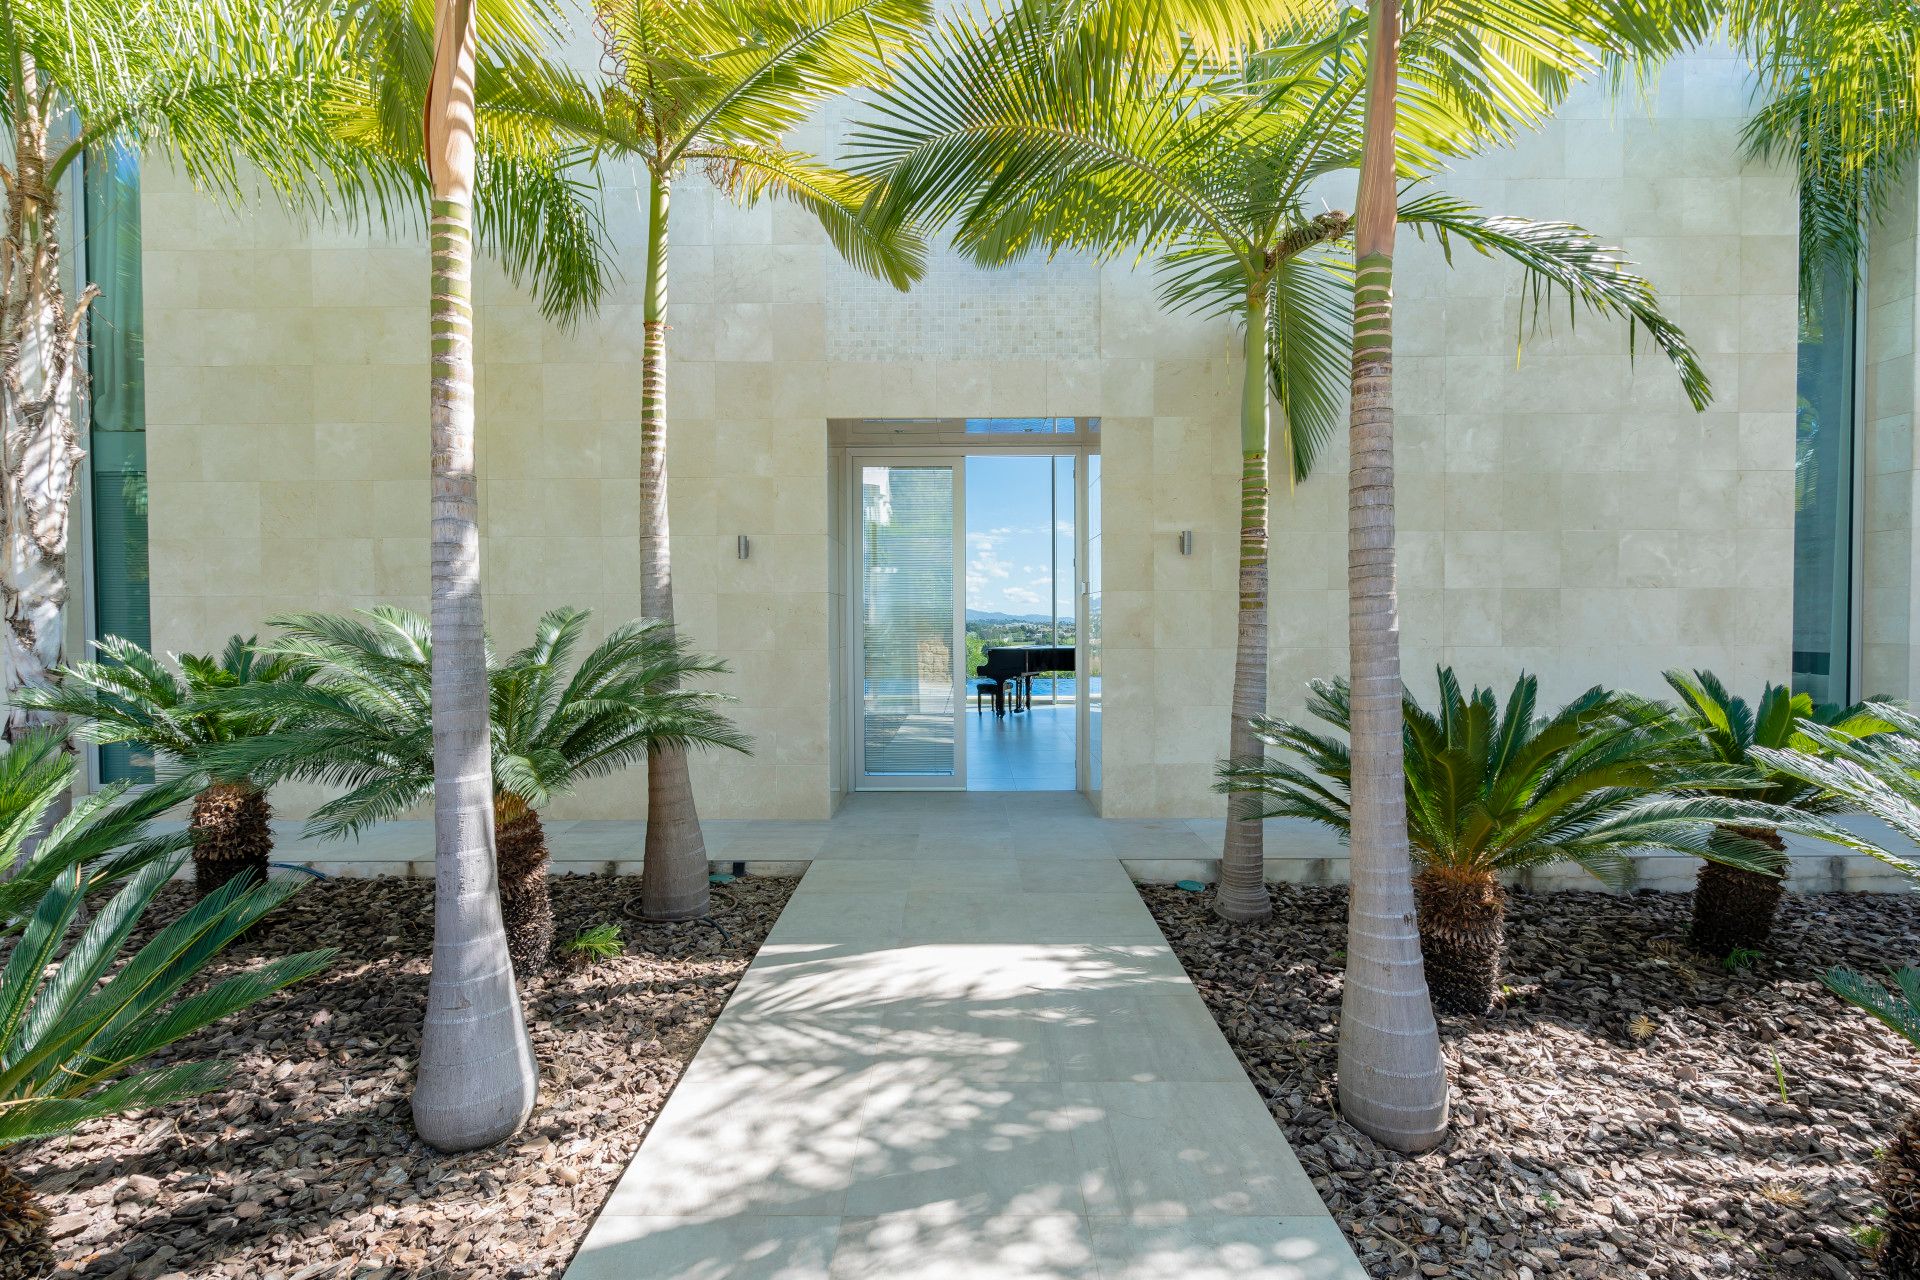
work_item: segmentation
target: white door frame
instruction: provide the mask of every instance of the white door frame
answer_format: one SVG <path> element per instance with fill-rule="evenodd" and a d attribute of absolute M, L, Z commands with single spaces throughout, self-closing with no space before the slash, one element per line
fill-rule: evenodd
<path fill-rule="evenodd" d="M 850 449 L 847 460 L 848 554 L 850 558 L 847 630 L 849 715 L 848 719 L 849 785 L 855 791 L 965 791 L 966 785 L 965 715 L 967 703 L 964 613 L 965 533 L 965 457 L 950 450 Z M 953 568 L 952 652 L 954 772 L 949 776 L 867 774 L 865 760 L 865 667 L 863 609 L 868 585 L 865 574 L 862 468 L 866 466 L 948 466 L 953 474 L 952 544 Z"/>
<path fill-rule="evenodd" d="M 967 457 L 1019 455 L 1074 458 L 1075 556 L 1073 585 L 1076 669 L 1075 790 L 1084 793 L 1091 777 L 1087 631 L 1089 620 L 1087 459 L 1101 452 L 1097 443 L 1051 444 L 1038 435 L 1032 443 L 991 443 L 969 448 L 948 443 L 847 448 L 846 452 L 848 589 L 846 606 L 847 666 L 845 674 L 848 704 L 846 747 L 850 790 L 965 790 L 967 769 L 964 716 L 970 699 L 965 673 L 965 464 Z M 956 781 L 867 776 L 864 772 L 864 659 L 861 614 L 865 590 L 860 469 L 865 464 L 910 465 L 917 463 L 953 464 L 955 475 L 955 567 L 954 571 L 956 751 Z"/>

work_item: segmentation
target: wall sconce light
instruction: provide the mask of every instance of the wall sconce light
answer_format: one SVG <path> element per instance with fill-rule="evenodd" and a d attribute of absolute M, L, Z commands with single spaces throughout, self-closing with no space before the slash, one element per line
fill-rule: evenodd
<path fill-rule="evenodd" d="M 741 560 L 748 560 L 750 553 L 750 543 L 747 535 L 742 534 L 737 536 L 737 558 Z"/>
<path fill-rule="evenodd" d="M 1184 556 L 1191 556 L 1193 551 L 1193 531 L 1184 529 L 1179 535 L 1179 543 L 1180 553 Z"/>

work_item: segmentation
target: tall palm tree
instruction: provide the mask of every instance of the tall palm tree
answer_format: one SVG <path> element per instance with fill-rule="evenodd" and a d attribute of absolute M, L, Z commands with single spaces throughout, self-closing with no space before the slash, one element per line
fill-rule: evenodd
<path fill-rule="evenodd" d="M 4 737 L 9 740 L 50 713 L 29 709 L 13 697 L 19 689 L 48 685 L 61 658 L 72 502 L 84 452 L 80 428 L 87 374 L 79 355 L 95 287 L 69 298 L 63 284 L 61 186 L 86 157 L 118 149 L 171 156 L 200 189 L 239 205 L 251 199 L 257 181 L 299 208 L 313 208 L 326 190 L 349 203 L 366 195 L 367 171 L 342 159 L 325 105 L 338 81 L 333 22 L 320 6 L 295 6 L 276 0 L 10 0 L 0 6 L 0 113 L 11 148 L 0 168 L 6 232 L 0 240 L 0 609 L 4 609 Z"/>
<path fill-rule="evenodd" d="M 783 137 L 820 104 L 842 93 L 877 82 L 929 17 L 929 0 L 593 0 L 609 78 L 597 88 L 552 68 L 508 78 L 483 101 L 601 154 L 637 163 L 645 174 L 648 222 L 644 267 L 640 477 L 642 613 L 671 624 L 674 618 L 668 491 L 666 394 L 670 212 L 673 189 L 696 168 L 728 197 L 749 204 L 768 197 L 791 201 L 817 217 L 835 248 L 856 267 L 904 289 L 921 272 L 919 240 L 903 227 L 879 224 L 862 213 L 869 184 L 783 144 Z M 642 911 L 649 919 L 674 920 L 703 916 L 709 906 L 706 853 L 684 749 L 664 744 L 649 756 Z"/>
<path fill-rule="evenodd" d="M 475 0 L 436 0 L 434 55 L 425 111 L 426 163 L 432 186 L 431 254 L 431 532 L 432 730 L 436 878 L 434 941 L 427 1007 L 412 1105 L 417 1132 L 431 1146 L 451 1152 L 490 1145 L 520 1129 L 536 1101 L 538 1073 L 511 965 L 498 897 L 475 455 L 471 277 L 475 140 Z"/>
<path fill-rule="evenodd" d="M 501 877 L 500 899 L 515 971 L 523 980 L 544 969 L 552 944 L 552 913 L 546 877 L 547 849 L 539 810 L 588 779 L 626 768 L 661 743 L 746 750 L 747 742 L 722 713 L 723 695 L 682 685 L 684 678 L 725 671 L 725 664 L 690 653 L 662 622 L 646 619 L 617 626 L 575 666 L 571 660 L 591 617 L 587 610 L 561 607 L 540 618 L 530 645 L 488 663 L 495 840 Z M 356 617 L 322 614 L 292 615 L 271 620 L 287 630 L 263 652 L 312 671 L 309 682 L 236 688 L 221 702 L 227 709 L 272 722 L 273 730 L 228 744 L 207 755 L 208 765 L 266 780 L 302 778 L 343 790 L 313 813 L 306 832 L 323 839 L 347 837 L 403 813 L 433 795 L 431 639 L 427 620 L 404 610 L 381 606 Z"/>
<path fill-rule="evenodd" d="M 1353 271 L 1343 258 L 1353 224 L 1345 214 L 1310 210 L 1314 182 L 1360 165 L 1368 133 L 1362 98 L 1368 95 L 1366 17 L 1345 14 L 1329 28 L 1313 13 L 1235 48 L 1170 63 L 1163 48 L 1139 57 L 1128 4 L 1059 6 L 1035 2 L 1002 14 L 951 19 L 921 51 L 909 53 L 852 138 L 858 169 L 883 181 L 876 199 L 891 218 L 918 217 L 950 228 L 956 245 L 985 266 L 1037 250 L 1159 256 L 1169 303 L 1238 317 L 1243 328 L 1241 578 L 1230 751 L 1244 765 L 1261 756 L 1251 719 L 1265 709 L 1269 395 L 1281 406 L 1280 451 L 1293 480 L 1304 475 L 1336 422 L 1350 347 Z M 1432 228 L 1444 246 L 1456 238 L 1519 262 L 1533 278 L 1535 303 L 1561 288 L 1592 310 L 1641 324 L 1678 368 L 1695 401 L 1704 401 L 1708 383 L 1686 341 L 1621 254 L 1573 225 L 1488 216 L 1434 192 L 1395 205 L 1394 171 L 1411 180 L 1541 119 L 1590 55 L 1574 40 L 1539 35 L 1502 9 L 1480 23 L 1440 4 L 1403 56 L 1411 86 L 1403 128 L 1384 133 L 1386 186 L 1369 183 L 1370 253 L 1380 245 L 1379 218 Z M 1404 906 L 1358 954 L 1367 965 L 1348 982 L 1356 1016 L 1369 1002 L 1374 1031 L 1357 1030 L 1345 1080 L 1356 1124 L 1405 1150 L 1433 1145 L 1444 1126 L 1444 1076 L 1421 972 L 1403 833 L 1398 867 L 1368 863 L 1376 844 L 1356 854 L 1359 911 L 1378 912 L 1382 890 Z M 1230 920 L 1256 919 L 1270 911 L 1259 823 L 1239 805 L 1231 806 L 1215 909 Z M 1391 567 L 1391 530 L 1368 520 L 1369 555 Z M 1395 825 L 1392 796 L 1362 829 Z M 1383 583 L 1374 577 L 1360 597 L 1371 608 Z M 1371 326 L 1363 335 L 1369 354 L 1380 349 Z M 1381 280 L 1369 275 L 1370 317 Z"/>
<path fill-rule="evenodd" d="M 1291 481 L 1303 477 L 1335 425 L 1346 361 L 1352 275 L 1343 253 L 1352 220 L 1338 211 L 1314 212 L 1312 190 L 1319 179 L 1355 167 L 1361 146 L 1362 26 L 1349 16 L 1327 30 L 1316 20 L 1266 33 L 1261 43 L 1202 61 L 1129 56 L 1135 17 L 1127 5 L 1062 8 L 1035 2 L 1001 15 L 953 18 L 922 50 L 908 54 L 852 138 L 858 169 L 883 180 L 876 200 L 891 218 L 919 217 L 951 227 L 955 245 L 985 266 L 1035 251 L 1073 251 L 1101 257 L 1157 253 L 1169 303 L 1240 319 L 1244 354 L 1239 416 L 1242 454 L 1240 573 L 1230 750 L 1236 759 L 1257 760 L 1262 748 L 1250 725 L 1266 700 L 1270 398 L 1281 407 L 1278 448 Z M 1548 289 L 1565 288 L 1595 310 L 1627 315 L 1648 326 L 1693 382 L 1705 383 L 1684 340 L 1659 311 L 1649 286 L 1592 236 L 1567 224 L 1487 217 L 1442 195 L 1409 199 L 1397 216 L 1519 261 Z M 1414 63 L 1420 88 L 1400 150 L 1402 171 L 1420 175 L 1541 115 L 1550 98 L 1522 79 L 1505 98 L 1469 111 L 1451 86 L 1470 54 L 1436 33 L 1422 42 Z M 1260 824 L 1230 809 L 1215 909 L 1228 920 L 1251 920 L 1269 913 Z"/>
<path fill-rule="evenodd" d="M 1353 826 L 1350 853 L 1348 979 L 1344 987 L 1338 1069 L 1343 1112 L 1358 1127 L 1403 1150 L 1436 1146 L 1446 1128 L 1444 1075 L 1428 995 L 1411 977 L 1420 969 L 1405 801 L 1395 550 L 1392 288 L 1394 233 L 1406 210 L 1395 211 L 1405 124 L 1425 107 L 1402 95 L 1403 33 L 1400 5 L 1392 0 L 1370 0 L 1368 8 L 1366 123 L 1357 161 L 1360 173 L 1354 234 L 1355 290 L 1349 407 L 1349 664 L 1352 687 Z M 1633 13 L 1581 15 L 1549 6 L 1437 4 L 1421 13 L 1411 43 L 1425 39 L 1425 27 L 1484 26 L 1497 39 L 1542 40 L 1556 49 L 1578 36 L 1613 52 L 1654 56 L 1672 50 L 1676 32 L 1658 20 L 1639 26 Z M 1594 309 L 1642 323 L 1678 367 L 1692 404 L 1702 409 L 1710 396 L 1709 381 L 1676 328 L 1646 311 L 1600 299 L 1564 277 L 1556 282 Z M 1578 44 L 1562 70 L 1563 83 L 1596 65 Z M 1490 82 L 1460 84 L 1469 96 Z"/>
<path fill-rule="evenodd" d="M 97 744 L 135 743 L 159 753 L 171 771 L 207 775 L 193 798 L 190 820 L 196 886 L 202 898 L 236 876 L 265 881 L 273 842 L 266 786 L 246 768 L 228 769 L 209 759 L 210 750 L 271 731 L 277 723 L 272 711 L 218 700 L 217 695 L 239 689 L 297 681 L 307 674 L 289 659 L 256 654 L 253 638 L 234 635 L 219 655 L 179 654 L 179 676 L 143 646 L 113 635 L 98 643 L 105 661 L 59 667 L 57 685 L 22 688 L 17 697 L 25 708 L 55 713 L 77 724 L 76 737 Z"/>

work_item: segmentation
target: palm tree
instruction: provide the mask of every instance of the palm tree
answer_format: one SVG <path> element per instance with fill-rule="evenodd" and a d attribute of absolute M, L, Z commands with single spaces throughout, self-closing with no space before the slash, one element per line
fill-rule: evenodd
<path fill-rule="evenodd" d="M 180 654 L 178 677 L 141 645 L 121 637 L 108 637 L 97 645 L 107 660 L 61 667 L 55 673 L 59 683 L 20 690 L 20 705 L 78 722 L 77 737 L 96 744 L 137 743 L 159 752 L 175 771 L 193 774 L 207 768 L 212 773 L 194 796 L 190 818 L 196 885 L 202 898 L 238 875 L 256 882 L 265 881 L 273 842 L 266 788 L 244 770 L 233 772 L 212 767 L 206 758 L 208 749 L 273 730 L 273 716 L 217 699 L 223 690 L 306 678 L 289 659 L 257 655 L 254 638 L 234 635 L 219 655 Z"/>
<path fill-rule="evenodd" d="M 1484 1014 L 1497 993 L 1504 942 L 1505 893 L 1501 877 L 1555 862 L 1572 861 L 1608 885 L 1622 887 L 1631 874 L 1630 853 L 1655 848 L 1712 857 L 1750 872 L 1779 874 L 1785 854 L 1761 843 L 1722 839 L 1718 824 L 1762 825 L 1777 815 L 1769 804 L 1718 792 L 1752 779 L 1748 765 L 1703 759 L 1692 748 L 1693 729 L 1673 717 L 1646 717 L 1642 700 L 1594 687 L 1548 716 L 1538 716 L 1536 678 L 1522 674 L 1502 707 L 1490 688 L 1464 693 L 1451 669 L 1438 669 L 1439 705 L 1432 713 L 1403 689 L 1403 774 L 1398 789 L 1417 873 L 1413 878 L 1421 953 L 1435 1005 L 1450 1012 Z M 1332 827 L 1352 844 L 1360 829 L 1353 729 L 1355 707 L 1347 680 L 1313 681 L 1307 709 L 1348 738 L 1344 740 L 1286 721 L 1262 718 L 1257 727 L 1265 741 L 1288 757 L 1222 766 L 1220 788 L 1258 797 L 1257 816 L 1303 819 Z"/>
<path fill-rule="evenodd" d="M 435 643 L 430 680 L 436 876 L 434 944 L 426 1013 L 412 1109 L 419 1136 L 439 1150 L 456 1151 L 491 1145 L 520 1129 L 535 1103 L 539 1076 L 518 999 L 497 889 L 475 457 L 471 278 L 475 139 L 475 0 L 436 0 L 432 69 L 425 97 L 425 156 L 431 184 L 431 633 Z"/>
<path fill-rule="evenodd" d="M 921 272 L 918 239 L 900 226 L 880 224 L 862 214 L 869 184 L 783 144 L 783 137 L 821 104 L 842 93 L 876 82 L 928 18 L 929 0 L 594 0 L 609 79 L 597 89 L 552 68 L 509 76 L 484 102 L 605 156 L 636 162 L 645 172 L 648 224 L 644 269 L 640 480 L 642 613 L 671 625 L 674 619 L 668 491 L 666 390 L 670 205 L 673 188 L 695 167 L 730 198 L 750 204 L 769 197 L 790 201 L 817 217 L 833 245 L 852 265 L 904 289 Z M 649 919 L 676 920 L 704 915 L 708 906 L 707 857 L 684 750 L 665 742 L 649 757 L 642 911 Z"/>
<path fill-rule="evenodd" d="M 245 205 L 262 185 L 299 210 L 365 203 L 379 180 L 341 148 L 327 105 L 341 85 L 337 28 L 324 6 L 290 5 L 277 0 L 12 0 L 0 5 L 0 108 L 11 146 L 0 172 L 6 231 L 0 239 L 0 607 L 4 607 L 6 740 L 49 713 L 29 709 L 15 697 L 21 688 L 47 686 L 61 657 L 72 503 L 84 450 L 79 429 L 87 376 L 79 355 L 94 286 L 71 298 L 65 292 L 59 187 L 84 159 L 118 149 L 167 155 L 202 189 L 235 205 Z"/>
<path fill-rule="evenodd" d="M 546 880 L 547 852 L 539 811 L 586 780 L 626 768 L 666 742 L 685 749 L 716 747 L 745 751 L 748 743 L 722 714 L 723 695 L 682 686 L 688 678 L 724 672 L 724 663 L 695 655 L 658 619 L 624 623 L 568 670 L 590 619 L 590 611 L 562 607 L 541 617 L 530 645 L 488 665 L 493 810 L 500 871 L 500 898 L 514 970 L 523 980 L 543 970 L 551 953 L 553 921 Z M 275 719 L 275 730 L 230 744 L 215 757 L 225 766 L 276 780 L 298 777 L 345 790 L 313 813 L 306 833 L 325 840 L 354 836 L 373 824 L 399 816 L 434 795 L 432 645 L 428 622 L 404 610 L 381 607 L 357 617 L 321 614 L 290 615 L 272 620 L 287 632 L 263 651 L 314 672 L 306 685 L 258 686 L 231 694 L 234 707 Z"/>
<path fill-rule="evenodd" d="M 1257 759 L 1261 747 L 1250 722 L 1266 708 L 1270 393 L 1281 409 L 1279 448 L 1292 481 L 1304 476 L 1337 420 L 1347 347 L 1352 273 L 1341 257 L 1352 222 L 1343 212 L 1312 212 L 1314 183 L 1355 166 L 1361 145 L 1359 25 L 1348 18 L 1327 34 L 1311 25 L 1272 34 L 1263 47 L 1204 62 L 1126 57 L 1132 27 L 1125 6 L 1089 12 L 1035 4 L 990 19 L 951 19 L 923 49 L 908 53 L 852 138 L 859 169 L 883 181 L 875 200 L 891 219 L 920 218 L 951 227 L 955 245 L 985 266 L 1035 251 L 1159 255 L 1169 303 L 1241 319 L 1245 357 L 1239 407 L 1242 457 L 1240 582 L 1230 752 L 1237 759 Z M 1590 234 L 1566 224 L 1486 217 L 1456 201 L 1431 193 L 1404 204 L 1400 218 L 1518 260 L 1548 289 L 1567 288 L 1591 308 L 1644 323 L 1704 395 L 1704 380 L 1684 340 L 1659 311 L 1650 287 Z M 1526 90 L 1477 114 L 1457 110 L 1441 82 L 1462 61 L 1458 49 L 1436 38 L 1420 46 L 1422 86 L 1403 149 L 1402 168 L 1418 173 L 1506 133 L 1511 121 L 1535 119 L 1547 100 Z M 1260 825 L 1230 812 L 1215 910 L 1230 920 L 1251 920 L 1269 913 Z"/>
<path fill-rule="evenodd" d="M 1920 29 L 1909 6 L 1870 0 L 1834 0 L 1814 6 L 1783 0 L 1725 0 L 1730 33 L 1752 58 L 1760 75 L 1761 99 L 1744 131 L 1751 154 L 1792 163 L 1799 177 L 1801 298 L 1804 315 L 1817 315 L 1821 283 L 1835 264 L 1857 271 L 1864 262 L 1865 235 L 1920 152 Z"/>
<path fill-rule="evenodd" d="M 20 873 L 0 886 L 0 936 L 12 944 L 0 978 L 0 1156 L 15 1143 L 60 1136 L 94 1119 L 174 1102 L 219 1087 L 232 1064 L 194 1061 L 141 1070 L 139 1064 L 165 1047 L 323 969 L 334 955 L 330 949 L 276 958 L 178 998 L 217 954 L 290 896 L 299 882 L 269 884 L 233 879 L 125 956 L 128 938 L 161 889 L 184 863 L 187 832 L 151 837 L 147 825 L 190 793 L 190 783 L 178 779 L 129 797 L 124 782 L 84 798 L 29 852 L 29 838 L 47 828 L 50 809 L 70 789 L 77 766 L 57 734 L 40 731 L 23 735 L 0 760 L 0 866 Z M 0 1163 L 0 1279 L 48 1275 L 54 1260 L 45 1210 L 35 1203 L 32 1189 Z M 75 932 L 88 891 L 116 885 L 113 892 Z"/>
<path fill-rule="evenodd" d="M 1706 759 L 1756 772 L 1763 788 L 1743 787 L 1743 796 L 1801 814 L 1828 815 L 1846 811 L 1846 799 L 1792 774 L 1765 768 L 1754 750 L 1792 750 L 1818 757 L 1824 749 L 1809 733 L 1809 726 L 1819 726 L 1829 735 L 1849 740 L 1890 731 L 1893 726 L 1862 707 L 1816 706 L 1808 693 L 1795 694 L 1784 686 L 1767 684 L 1756 707 L 1731 694 L 1710 671 L 1666 671 L 1665 679 L 1679 697 L 1678 717 L 1693 733 L 1690 746 Z M 1689 943 L 1709 956 L 1726 957 L 1738 949 L 1759 949 L 1770 936 L 1785 883 L 1786 845 L 1777 828 L 1758 824 L 1732 833 L 1762 844 L 1780 857 L 1774 873 L 1760 873 L 1710 857 L 1698 872 Z"/>

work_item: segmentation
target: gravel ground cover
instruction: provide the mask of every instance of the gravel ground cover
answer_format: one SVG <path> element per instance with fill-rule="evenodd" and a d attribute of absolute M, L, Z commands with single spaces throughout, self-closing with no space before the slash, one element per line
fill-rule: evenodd
<path fill-rule="evenodd" d="M 1507 992 L 1491 1016 L 1443 1018 L 1442 1037 L 1453 1080 L 1452 1135 L 1436 1152 L 1410 1159 L 1383 1149 L 1336 1118 L 1333 1088 L 1346 898 L 1344 888 L 1292 888 L 1279 894 L 1271 923 L 1228 926 L 1210 916 L 1206 894 L 1143 886 L 1149 906 L 1332 1210 L 1374 1276 L 1535 1277 L 1813 1277 L 1826 1280 L 1879 1273 L 1867 1248 L 1877 1216 L 1871 1162 L 1916 1097 L 1916 1057 L 1904 1041 L 1826 993 L 1817 976 L 1836 962 L 1874 973 L 1920 959 L 1920 897 L 1855 895 L 1789 897 L 1769 952 L 1735 972 L 1685 949 L 1689 895 L 1515 894 L 1509 906 Z"/>
<path fill-rule="evenodd" d="M 398 879 L 343 880 L 311 886 L 215 969 L 223 974 L 262 956 L 333 945 L 343 953 L 329 972 L 180 1047 L 180 1055 L 235 1063 L 231 1087 L 188 1104 L 92 1125 L 72 1137 L 21 1152 L 17 1170 L 45 1196 L 64 1276 L 130 1280 L 243 1277 L 253 1280 L 440 1280 L 558 1276 L 798 881 L 752 878 L 714 889 L 712 924 L 647 925 L 638 921 L 639 878 L 559 877 L 552 882 L 558 939 L 607 921 L 622 925 L 626 954 L 580 970 L 557 965 L 523 991 L 543 1075 L 540 1105 L 522 1133 L 500 1148 L 453 1157 L 436 1154 L 414 1139 L 408 1116 L 408 1091 L 427 984 L 432 882 Z M 153 918 L 171 919 L 191 890 L 172 887 Z"/>

